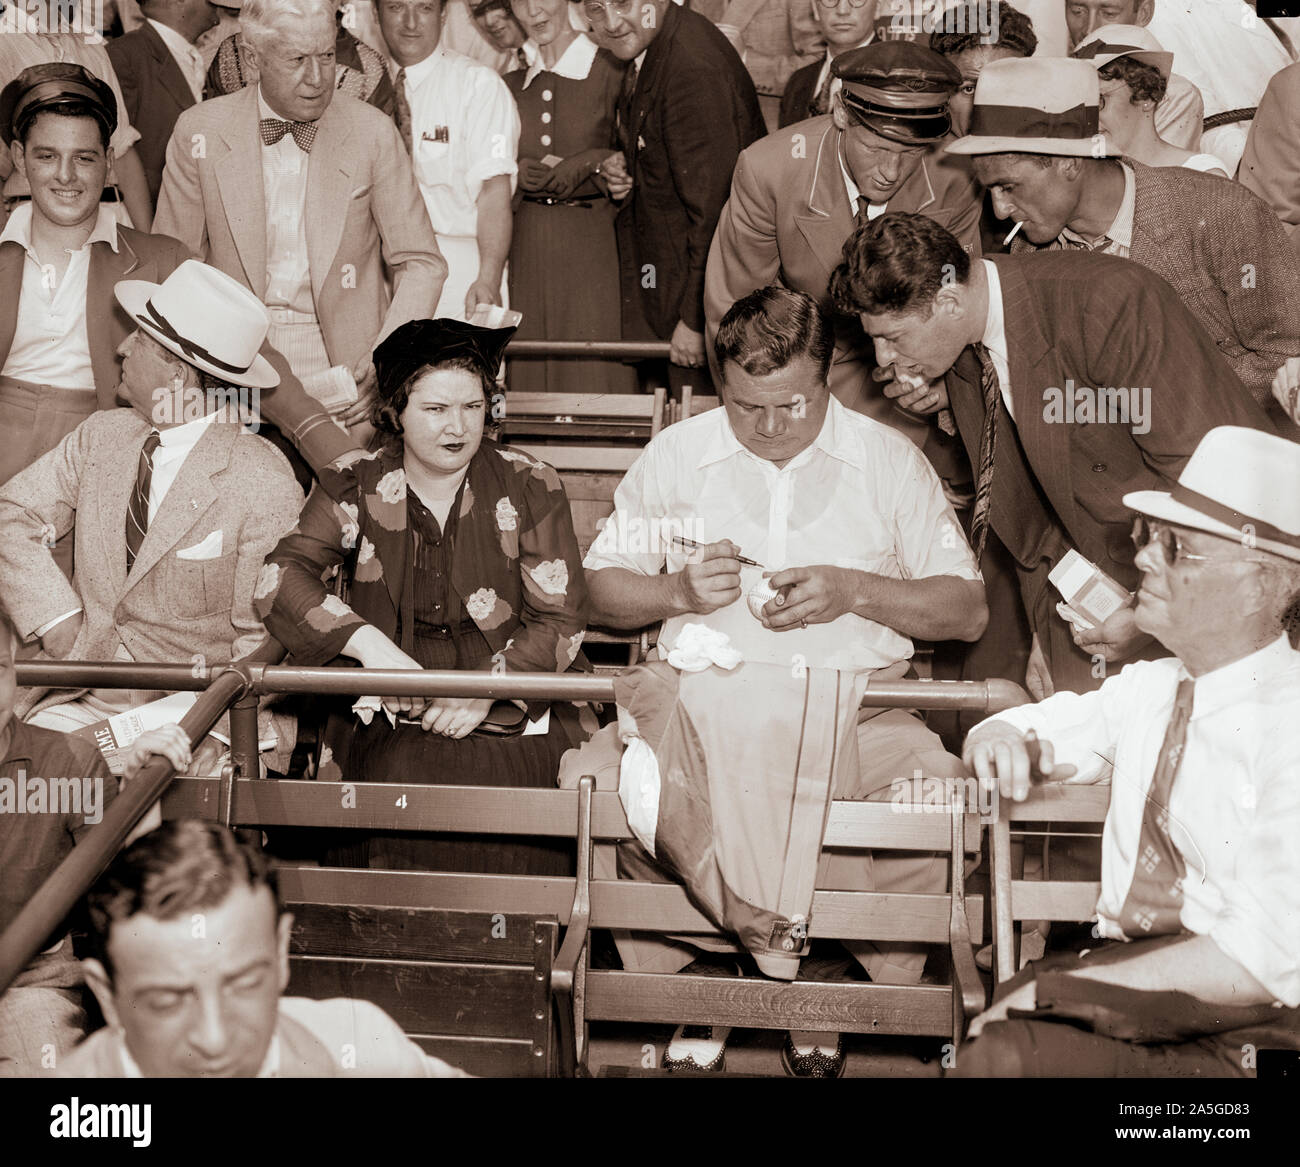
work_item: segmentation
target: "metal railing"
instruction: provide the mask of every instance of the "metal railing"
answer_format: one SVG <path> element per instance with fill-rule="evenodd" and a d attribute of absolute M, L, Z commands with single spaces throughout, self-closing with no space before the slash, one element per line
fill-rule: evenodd
<path fill-rule="evenodd" d="M 217 819 L 230 824 L 236 780 L 258 776 L 257 709 L 259 697 L 272 694 L 307 693 L 354 696 L 366 695 L 614 702 L 614 677 L 586 674 L 499 674 L 479 671 L 366 669 L 282 666 L 283 647 L 270 641 L 254 654 L 228 666 L 200 669 L 180 664 L 147 665 L 116 662 L 16 661 L 17 682 L 23 686 L 138 688 L 203 691 L 179 723 L 195 749 L 229 709 L 232 763 L 221 777 Z M 27 965 L 58 922 L 65 917 L 109 864 L 129 834 L 170 786 L 175 773 L 170 761 L 157 756 L 129 781 L 98 823 L 61 863 L 0 937 L 0 994 Z M 863 707 L 991 712 L 1028 702 L 1028 695 L 1010 680 L 979 681 L 894 680 L 869 683 Z"/>

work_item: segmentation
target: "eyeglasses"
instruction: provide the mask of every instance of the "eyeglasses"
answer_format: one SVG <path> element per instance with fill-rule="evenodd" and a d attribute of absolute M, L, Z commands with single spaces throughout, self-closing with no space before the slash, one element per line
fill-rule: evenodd
<path fill-rule="evenodd" d="M 626 18 L 631 15 L 637 5 L 637 0 L 584 0 L 583 9 L 588 21 L 594 24 L 611 11 L 621 17 Z"/>
<path fill-rule="evenodd" d="M 1165 567 L 1173 567 L 1179 562 L 1252 562 L 1267 566 L 1277 566 L 1272 560 L 1257 556 L 1210 556 L 1195 554 L 1184 549 L 1178 531 L 1162 522 L 1139 515 L 1133 521 L 1131 539 L 1139 552 L 1153 543 L 1160 549 Z"/>
<path fill-rule="evenodd" d="M 841 0 L 819 0 L 820 6 L 825 9 L 832 10 L 838 7 Z M 855 9 L 860 9 L 866 6 L 868 0 L 849 0 L 850 6 Z"/>

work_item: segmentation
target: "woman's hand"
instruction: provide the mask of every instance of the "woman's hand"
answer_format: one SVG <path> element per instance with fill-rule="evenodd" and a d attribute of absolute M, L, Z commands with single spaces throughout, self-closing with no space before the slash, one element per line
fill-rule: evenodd
<path fill-rule="evenodd" d="M 438 733 L 451 738 L 464 738 L 484 720 L 493 705 L 492 699 L 450 698 L 433 698 L 425 709 L 421 723 L 424 730 Z"/>
<path fill-rule="evenodd" d="M 571 155 L 552 168 L 548 178 L 542 185 L 542 190 L 547 194 L 558 199 L 568 199 L 579 186 L 595 171 L 602 161 L 600 150 L 590 150 Z"/>
<path fill-rule="evenodd" d="M 544 165 L 537 159 L 528 158 L 518 160 L 518 182 L 520 189 L 528 193 L 536 193 L 540 191 L 553 174 L 551 168 Z"/>
<path fill-rule="evenodd" d="M 365 625 L 355 631 L 344 647 L 343 653 L 359 661 L 364 668 L 406 670 L 419 670 L 422 666 L 399 648 L 387 637 L 372 625 Z M 426 707 L 427 699 L 416 696 L 387 696 L 382 699 L 383 706 L 393 714 L 418 718 Z"/>
<path fill-rule="evenodd" d="M 189 736 L 178 724 L 171 724 L 142 734 L 132 742 L 122 756 L 124 770 L 123 779 L 130 782 L 153 756 L 163 756 L 170 762 L 177 774 L 185 774 L 192 761 L 192 755 Z"/>

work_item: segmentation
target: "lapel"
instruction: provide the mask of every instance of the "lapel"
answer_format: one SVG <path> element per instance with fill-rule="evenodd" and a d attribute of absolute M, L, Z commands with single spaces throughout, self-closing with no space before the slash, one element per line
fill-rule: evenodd
<path fill-rule="evenodd" d="M 265 296 L 267 282 L 266 259 L 266 215 L 261 166 L 261 141 L 258 128 L 258 86 L 251 83 L 240 91 L 230 106 L 231 114 L 227 124 L 218 131 L 229 152 L 224 157 L 212 159 L 226 219 L 250 288 L 260 299 Z"/>
<path fill-rule="evenodd" d="M 662 30 L 649 47 L 638 76 L 632 99 L 628 147 L 631 165 L 635 166 L 643 126 L 655 99 L 656 89 L 660 85 L 680 16 L 679 7 L 674 3 L 670 3 L 664 16 Z"/>
<path fill-rule="evenodd" d="M 936 201 L 929 169 L 929 156 L 923 155 L 920 164 L 898 191 L 889 201 L 888 208 L 892 211 L 922 212 Z"/>
<path fill-rule="evenodd" d="M 838 152 L 839 134 L 828 117 L 826 129 L 819 144 L 806 201 L 794 215 L 795 222 L 812 252 L 828 274 L 841 260 L 845 241 L 853 231 L 854 221 L 840 170 Z"/>
<path fill-rule="evenodd" d="M 344 229 L 353 174 L 349 141 L 352 134 L 352 122 L 333 101 L 317 123 L 317 131 L 308 163 L 308 178 L 305 205 L 305 225 L 313 297 L 317 303 L 321 302 L 323 287 L 332 267 Z"/>
<path fill-rule="evenodd" d="M 134 565 L 126 580 L 126 592 L 137 585 L 187 533 L 221 495 L 211 480 L 229 464 L 233 444 L 242 428 L 218 421 L 212 423 L 186 458 L 147 530 Z M 119 531 L 124 565 L 125 561 L 125 517 Z"/>
<path fill-rule="evenodd" d="M 0 245 L 0 368 L 7 357 L 12 345 L 16 329 L 18 307 L 21 290 L 25 252 L 20 244 L 11 241 Z"/>
<path fill-rule="evenodd" d="M 142 35 L 149 47 L 155 62 L 155 75 L 162 86 L 176 102 L 179 109 L 184 110 L 195 104 L 193 93 L 179 65 L 157 31 L 146 21 L 141 25 Z"/>
<path fill-rule="evenodd" d="M 1023 272 L 1034 260 L 1007 256 L 992 257 L 1001 280 L 1012 399 L 1019 438 L 1030 466 L 1067 531 L 1076 530 L 1075 495 L 1072 479 L 1072 456 L 1069 424 L 1043 424 L 1044 390 L 1051 385 L 1065 390 L 1062 355 L 1040 328 L 1038 314 L 1039 303 Z"/>
<path fill-rule="evenodd" d="M 1134 171 L 1135 185 L 1133 227 L 1129 258 L 1150 268 L 1150 258 L 1159 253 L 1164 241 L 1172 234 L 1181 217 L 1185 217 L 1185 193 L 1172 189 L 1173 184 L 1164 182 L 1160 168 L 1152 168 L 1125 158 Z"/>
<path fill-rule="evenodd" d="M 87 277 L 87 339 L 100 409 L 114 408 L 120 369 L 117 359 L 117 348 L 121 340 L 117 306 L 113 290 L 117 282 L 134 274 L 134 278 L 154 280 L 158 274 L 152 264 L 145 264 L 132 247 L 120 226 L 117 233 L 118 250 L 114 251 L 107 243 L 98 242 L 92 245 Z"/>

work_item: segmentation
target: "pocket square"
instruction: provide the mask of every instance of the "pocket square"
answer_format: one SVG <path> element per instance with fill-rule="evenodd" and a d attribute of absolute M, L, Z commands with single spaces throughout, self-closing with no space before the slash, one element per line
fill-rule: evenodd
<path fill-rule="evenodd" d="M 205 560 L 219 558 L 222 553 L 223 541 L 221 528 L 213 531 L 198 543 L 190 547 L 176 551 L 177 559 L 192 560 Z"/>

